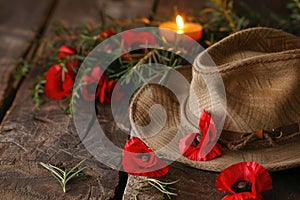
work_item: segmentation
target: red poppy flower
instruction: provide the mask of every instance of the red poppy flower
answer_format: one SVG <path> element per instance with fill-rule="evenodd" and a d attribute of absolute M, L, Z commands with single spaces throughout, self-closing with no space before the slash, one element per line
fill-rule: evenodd
<path fill-rule="evenodd" d="M 75 55 L 77 53 L 76 49 L 73 48 L 69 46 L 65 45 L 64 45 L 59 48 L 58 58 L 61 59 L 68 59 L 68 61 L 66 63 L 66 67 L 69 73 L 72 77 L 75 77 L 76 73 L 76 69 L 78 68 L 80 64 L 79 60 L 74 58 L 70 58 L 70 56 Z"/>
<path fill-rule="evenodd" d="M 220 173 L 216 180 L 216 188 L 220 191 L 225 192 L 229 192 L 232 194 L 224 196 L 223 200 L 258 200 L 262 199 L 261 192 L 273 189 L 272 188 L 272 180 L 267 170 L 257 163 L 255 162 L 242 162 L 233 165 L 227 168 Z"/>
<path fill-rule="evenodd" d="M 74 59 L 71 61 L 66 63 L 66 65 L 68 72 L 71 77 L 75 78 L 76 73 L 77 69 L 80 65 L 80 61 L 76 59 Z"/>
<path fill-rule="evenodd" d="M 97 86 L 99 77 L 102 75 L 102 70 L 100 67 L 96 67 L 91 71 L 90 75 L 85 75 L 83 78 L 83 80 L 85 84 L 86 85 L 82 86 L 82 91 L 83 99 L 87 101 L 91 101 L 95 100 L 98 95 L 98 92 L 93 91 L 89 91 L 92 90 L 89 88 L 96 88 Z"/>
<path fill-rule="evenodd" d="M 116 34 L 116 32 L 115 31 L 111 29 L 108 29 L 102 32 L 100 32 L 99 36 L 102 37 L 108 38 L 109 37 Z"/>
<path fill-rule="evenodd" d="M 78 52 L 73 48 L 71 47 L 66 45 L 62 45 L 59 49 L 58 58 L 61 59 L 66 58 L 72 55 L 74 55 Z"/>
<path fill-rule="evenodd" d="M 132 138 L 128 140 L 123 149 L 123 153 L 122 164 L 124 171 L 132 175 L 142 176 L 157 177 L 164 176 L 169 170 L 169 166 L 163 161 L 157 157 L 151 149 L 147 147 L 145 143 L 143 143 L 140 139 L 136 137 L 132 137 Z"/>
<path fill-rule="evenodd" d="M 210 115 L 208 114 L 203 110 L 200 116 L 199 124 L 198 127 L 202 134 L 202 138 L 199 133 L 191 133 L 186 136 L 180 140 L 179 145 L 179 149 L 182 154 L 186 157 L 192 160 L 199 161 L 204 161 L 211 160 L 222 155 L 222 148 L 220 144 L 216 143 L 217 141 L 217 132 L 213 121 Z"/>
<path fill-rule="evenodd" d="M 107 77 L 102 76 L 100 80 L 98 85 L 98 89 L 97 92 L 99 96 L 99 100 L 100 104 L 110 104 L 111 102 L 111 97 L 114 87 L 115 86 L 117 82 L 113 80 L 109 80 L 105 78 Z"/>
<path fill-rule="evenodd" d="M 126 50 L 132 49 L 134 48 L 139 48 L 131 53 L 126 52 L 122 57 L 123 60 L 137 60 L 143 58 L 145 53 L 147 52 L 147 49 L 145 47 L 146 43 L 148 45 L 155 45 L 156 43 L 155 37 L 150 33 L 148 32 L 135 32 L 131 30 L 128 30 L 123 33 L 121 37 L 121 41 L 123 41 L 124 46 Z M 138 56 L 133 56 L 133 54 L 138 54 Z"/>
<path fill-rule="evenodd" d="M 113 101 L 117 101 L 121 99 L 123 95 L 119 90 L 119 87 L 116 81 L 114 80 L 109 80 L 103 75 L 100 79 L 98 85 L 97 93 L 99 100 L 100 104 L 110 104 L 112 99 L 112 94 L 115 89 L 116 91 L 116 95 L 115 93 Z"/>
<path fill-rule="evenodd" d="M 103 73 L 101 67 L 96 67 L 91 71 L 90 75 L 86 75 L 82 78 L 85 84 L 82 88 L 82 95 L 84 100 L 88 101 L 92 101 L 98 98 L 100 103 L 103 104 L 107 104 L 111 103 L 111 99 L 114 88 L 116 91 L 116 95 L 115 93 L 113 101 L 121 100 L 119 99 L 123 96 L 119 89 L 117 82 L 114 80 L 108 80 Z M 97 86 L 98 85 L 96 92 L 91 90 Z"/>
<path fill-rule="evenodd" d="M 97 93 L 99 94 L 99 102 L 102 104 L 110 104 L 111 102 L 111 97 L 114 87 L 115 86 L 117 82 L 113 80 L 109 80 L 104 77 L 101 77 L 100 81 L 99 81 Z"/>
<path fill-rule="evenodd" d="M 50 98 L 60 100 L 64 98 L 69 96 L 71 94 L 71 90 L 73 85 L 73 80 L 71 76 L 67 73 L 62 71 L 62 69 L 60 65 L 54 65 L 49 68 L 49 69 L 46 74 L 45 78 L 46 82 L 45 84 L 44 91 L 45 95 Z"/>

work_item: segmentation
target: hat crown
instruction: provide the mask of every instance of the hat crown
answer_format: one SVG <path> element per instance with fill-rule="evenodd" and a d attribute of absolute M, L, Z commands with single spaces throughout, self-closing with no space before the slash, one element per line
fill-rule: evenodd
<path fill-rule="evenodd" d="M 200 110 L 204 109 L 213 115 L 219 116 L 225 109 L 226 117 L 223 129 L 231 131 L 244 133 L 251 132 L 261 129 L 269 130 L 275 128 L 285 125 L 298 122 L 300 113 L 300 38 L 279 30 L 267 28 L 253 28 L 233 34 L 225 39 L 210 47 L 196 58 L 193 68 L 193 78 L 191 84 L 189 103 L 190 110 L 197 116 Z"/>

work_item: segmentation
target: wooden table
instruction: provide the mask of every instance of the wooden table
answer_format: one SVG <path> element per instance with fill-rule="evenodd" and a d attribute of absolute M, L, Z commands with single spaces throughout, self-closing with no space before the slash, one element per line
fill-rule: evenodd
<path fill-rule="evenodd" d="M 20 57 L 28 61 L 33 61 L 44 52 L 44 46 L 39 39 L 54 34 L 50 24 L 61 19 L 71 26 L 93 22 L 102 25 L 112 23 L 104 17 L 104 12 L 118 19 L 123 19 L 127 17 L 147 17 L 155 15 L 161 18 L 166 18 L 172 16 L 173 6 L 177 5 L 182 11 L 191 13 L 199 10 L 203 5 L 203 1 L 191 0 L 187 1 L 171 0 L 149 0 L 145 3 L 138 0 L 115 0 L 111 1 L 99 0 L 90 0 L 84 2 L 80 0 L 12 0 L 8 2 L 1 0 L 0 5 L 0 106 L 0 118 L 1 122 L 0 137 L 0 199 L 121 199 L 133 199 L 134 188 L 139 185 L 142 178 L 130 176 L 124 173 L 111 169 L 95 160 L 84 147 L 81 143 L 75 129 L 72 118 L 64 114 L 59 105 L 56 101 L 47 100 L 40 108 L 36 108 L 31 98 L 31 92 L 30 88 L 37 75 L 43 73 L 42 66 L 32 66 L 28 75 L 24 78 L 16 77 L 14 72 L 17 67 L 14 63 L 14 58 Z M 163 179 L 172 181 L 180 178 L 180 182 L 176 184 L 178 195 L 177 199 L 220 199 L 223 195 L 214 188 L 216 173 L 194 169 L 176 163 L 171 166 L 170 173 Z M 263 195 L 268 199 L 300 199 L 300 168 L 272 173 L 274 190 Z M 63 193 L 57 181 L 45 170 L 40 166 L 39 162 L 51 163 L 60 166 L 73 165 L 86 157 L 85 165 L 89 168 L 85 172 L 91 176 L 89 178 L 72 182 L 68 186 L 66 195 Z M 109 106 L 102 106 L 98 117 L 99 121 L 115 143 L 121 146 L 126 142 L 128 136 L 122 133 L 113 122 Z M 139 199 L 159 199 L 160 195 L 156 190 L 140 194 Z"/>

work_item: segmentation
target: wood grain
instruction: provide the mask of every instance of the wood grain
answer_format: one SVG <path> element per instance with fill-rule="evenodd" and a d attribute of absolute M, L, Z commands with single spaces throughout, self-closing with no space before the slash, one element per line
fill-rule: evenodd
<path fill-rule="evenodd" d="M 46 20 L 48 14 L 52 9 L 54 0 L 46 0 L 42 3 L 38 0 L 30 0 L 26 1 L 18 0 L 13 0 L 9 1 L 0 1 L 0 6 L 1 10 L 0 15 L 0 37 L 1 41 L 0 46 L 0 119 L 2 118 L 13 97 L 14 93 L 17 88 L 18 83 L 21 79 L 15 79 L 14 72 L 16 67 L 15 62 L 17 58 L 25 57 L 30 53 L 29 50 L 34 45 L 33 41 L 37 36 L 43 27 L 47 19 Z"/>
<path fill-rule="evenodd" d="M 89 23 L 94 23 L 98 25 L 102 25 L 101 10 L 101 9 L 98 3 L 100 1 L 96 0 L 82 1 L 76 0 L 72 1 L 68 0 L 59 0 L 56 6 L 56 9 L 52 16 L 51 23 L 60 22 L 64 22 L 65 25 L 72 27 L 78 27 L 82 25 L 85 25 Z M 49 31 L 47 32 L 51 33 L 53 32 Z"/>
<path fill-rule="evenodd" d="M 191 199 L 195 200 L 218 199 L 222 199 L 223 194 L 219 192 L 215 188 L 215 180 L 218 174 L 210 172 L 188 167 L 179 163 L 173 163 L 170 167 L 170 171 L 166 176 L 162 178 L 163 181 L 172 182 L 170 181 L 180 180 L 175 185 L 177 196 L 171 199 Z M 134 199 L 132 195 L 136 194 L 135 188 L 137 188 L 142 184 L 141 182 L 144 178 L 140 177 L 130 176 L 129 175 L 126 189 L 124 195 L 125 199 Z M 161 198 L 161 193 L 156 190 L 157 189 L 153 189 L 149 191 L 140 192 L 139 199 L 153 199 L 153 200 Z"/>
<path fill-rule="evenodd" d="M 49 100 L 39 109 L 35 108 L 32 102 L 28 88 L 32 80 L 35 76 L 35 72 L 32 71 L 26 82 L 21 86 L 22 93 L 18 93 L 16 100 L 9 114 L 6 118 L 1 128 L 0 143 L 1 154 L 0 193 L 2 198 L 12 196 L 17 199 L 113 199 L 119 182 L 119 172 L 111 169 L 93 158 L 81 143 L 73 124 L 72 118 L 64 114 L 60 108 L 57 102 Z M 88 168 L 84 173 L 92 176 L 85 179 L 71 182 L 67 189 L 67 194 L 63 193 L 57 181 L 44 169 L 39 164 L 39 162 L 49 163 L 61 167 L 70 167 L 83 159 L 87 159 L 84 164 Z M 106 124 L 106 131 L 110 133 L 117 133 L 117 128 L 110 123 L 108 127 Z M 111 116 L 108 107 L 102 108 L 106 114 L 106 119 L 100 118 L 100 123 L 104 122 Z"/>
<path fill-rule="evenodd" d="M 40 109 L 36 108 L 31 97 L 31 93 L 30 86 L 37 75 L 42 73 L 42 69 L 39 65 L 35 65 L 32 69 L 20 88 L 12 106 L 7 113 L 1 125 L 0 144 L 0 197 L 6 199 L 119 199 L 122 194 L 122 185 L 126 179 L 119 171 L 112 169 L 96 160 L 86 149 L 78 137 L 72 118 L 64 113 L 57 101 L 47 99 L 44 105 Z M 78 26 L 91 22 L 101 25 L 101 9 L 98 5 L 99 1 L 91 1 L 83 2 L 79 0 L 62 0 L 57 2 L 56 8 L 50 20 L 50 24 L 58 20 L 62 20 L 70 26 Z M 67 194 L 63 193 L 57 181 L 53 178 L 49 172 L 40 166 L 39 162 L 50 163 L 59 167 L 71 167 L 83 159 L 87 159 L 84 163 L 87 168 L 84 173 L 91 176 L 85 179 L 71 182 L 67 189 Z M 114 123 L 110 108 L 107 106 L 101 106 L 101 112 L 98 116 L 99 122 L 110 140 L 117 145 L 122 147 L 128 136 L 122 133 Z M 50 38 L 53 33 L 52 26 L 47 26 L 45 35 Z M 37 57 L 45 53 L 44 44 L 37 51 Z M 146 13 L 141 8 L 140 13 Z M 124 12 L 121 8 L 119 11 Z"/>
<path fill-rule="evenodd" d="M 189 167 L 179 163 L 173 163 L 170 167 L 170 171 L 165 177 L 161 178 L 163 181 L 167 181 L 169 182 L 179 180 L 179 182 L 175 184 L 176 192 L 179 195 L 172 199 L 187 199 L 200 200 L 223 199 L 221 198 L 227 194 L 218 191 L 215 187 L 215 181 L 218 173 L 201 170 Z M 270 173 L 272 179 L 273 185 L 273 191 L 266 191 L 262 193 L 264 199 L 280 200 L 285 199 L 294 200 L 298 200 L 300 197 L 300 185 L 298 179 L 300 175 L 300 168 L 291 169 L 277 172 Z M 136 188 L 140 187 L 144 183 L 140 183 L 146 178 L 129 175 L 127 185 L 124 194 L 124 199 L 128 199 L 133 200 L 136 193 Z M 155 200 L 161 198 L 161 193 L 154 189 L 152 190 L 140 192 L 138 199 L 145 199 Z"/>

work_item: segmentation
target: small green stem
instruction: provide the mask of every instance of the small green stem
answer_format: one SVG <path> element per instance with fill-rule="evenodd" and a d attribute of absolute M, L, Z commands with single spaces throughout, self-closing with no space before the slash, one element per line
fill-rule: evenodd
<path fill-rule="evenodd" d="M 83 160 L 80 162 L 72 168 L 71 169 L 63 170 L 50 164 L 45 164 L 41 162 L 40 164 L 52 174 L 59 182 L 61 186 L 64 193 L 66 193 L 66 187 L 68 182 L 74 178 L 79 176 L 79 172 L 80 174 L 85 168 L 86 167 L 80 168 L 78 167 L 86 160 Z"/>
<path fill-rule="evenodd" d="M 178 182 L 178 180 L 171 182 L 163 182 L 156 179 L 150 178 L 141 181 L 141 183 L 146 183 L 136 188 L 136 193 L 134 194 L 134 198 L 135 200 L 139 199 L 137 198 L 141 190 L 151 189 L 146 186 L 149 186 L 156 189 L 160 192 L 162 193 L 162 198 L 163 200 L 165 195 L 169 198 L 167 199 L 171 199 L 171 196 L 177 196 L 177 194 L 169 191 L 167 190 L 170 189 L 174 190 L 174 188 L 171 188 L 168 186 L 174 184 Z"/>

